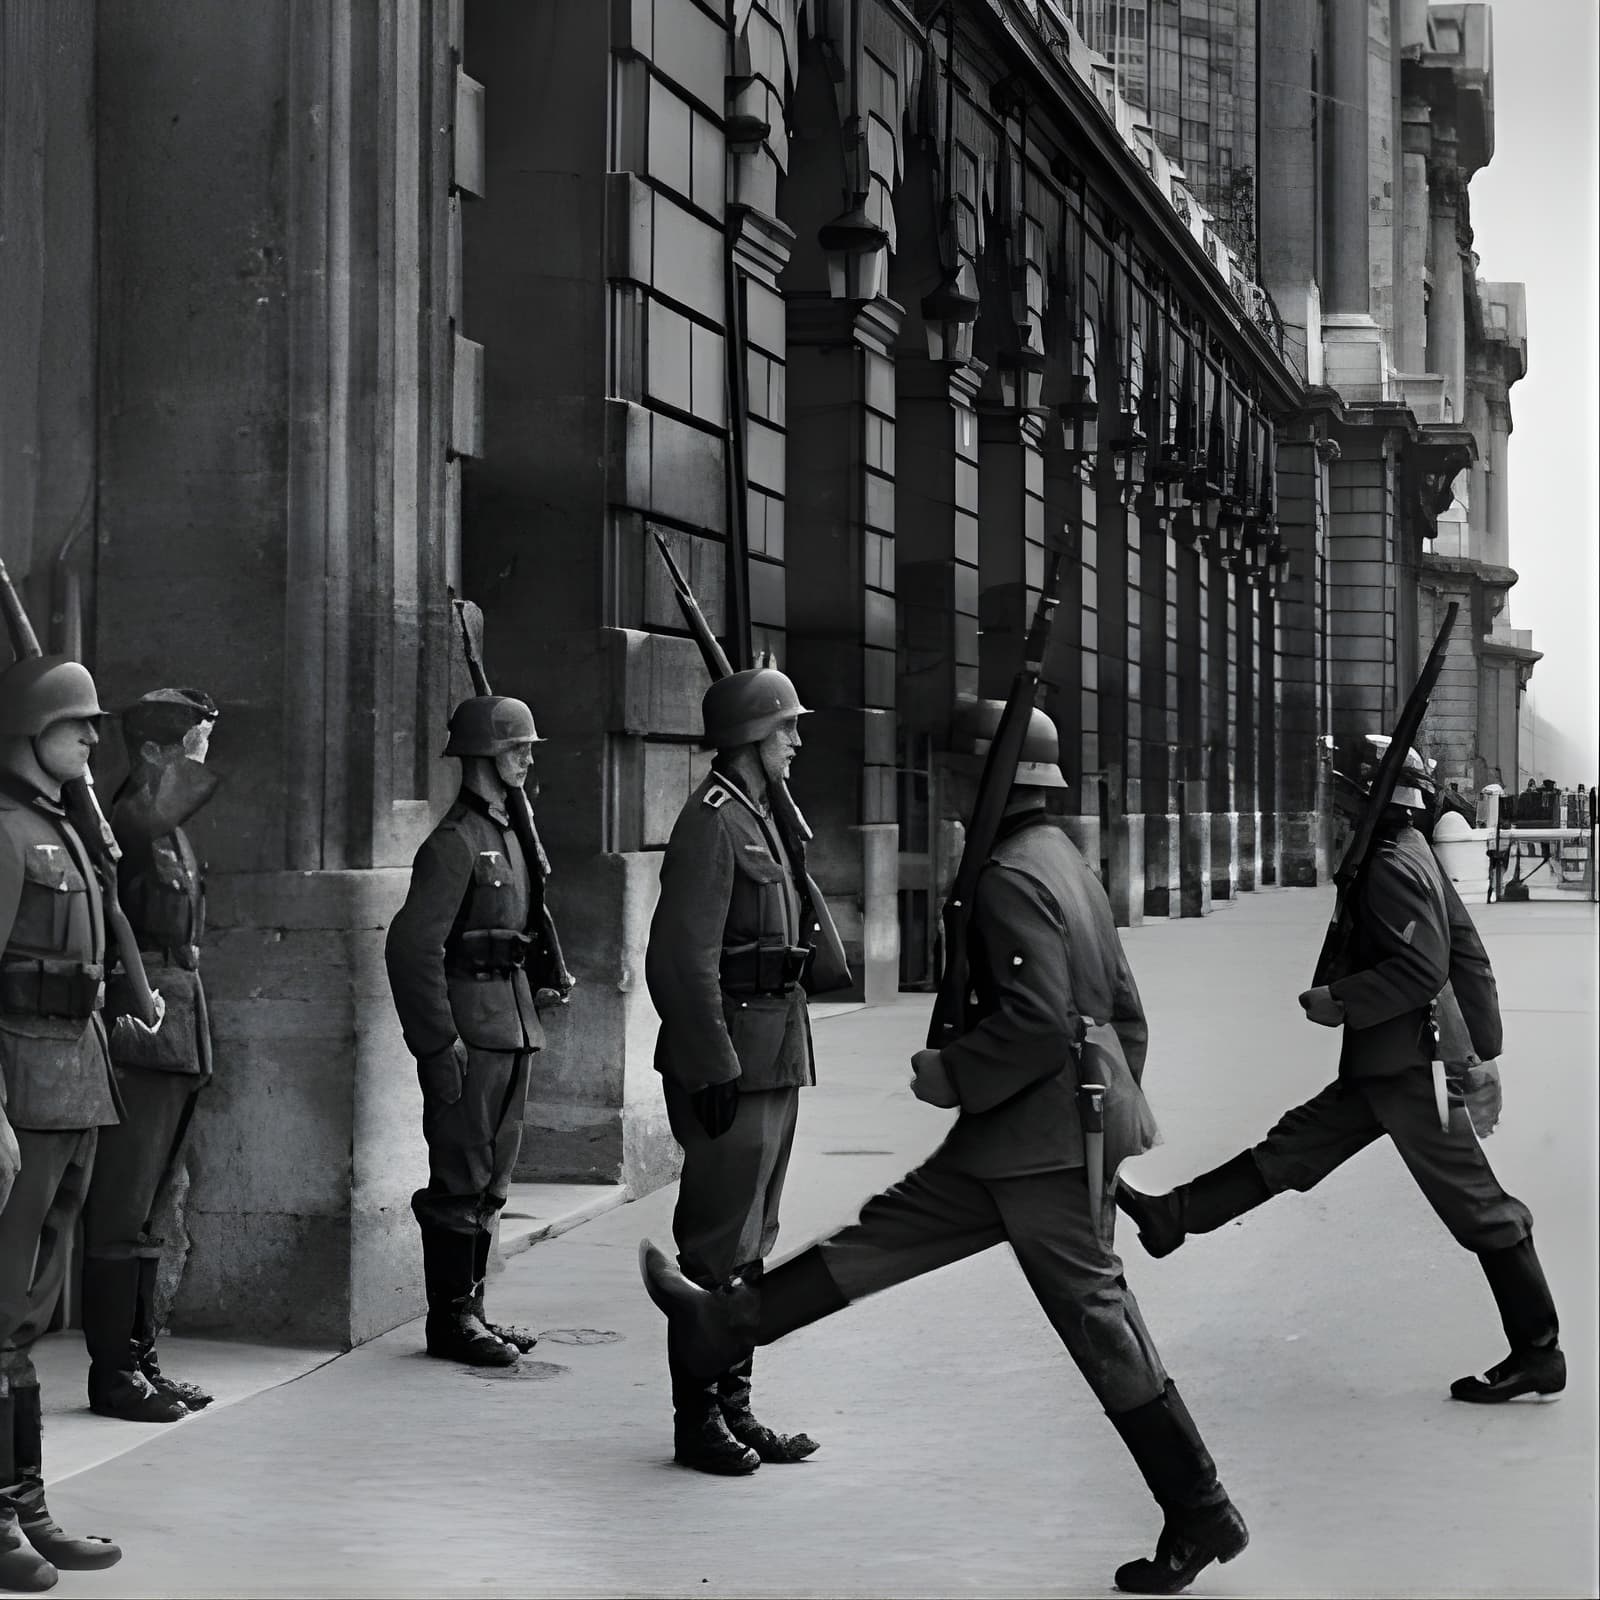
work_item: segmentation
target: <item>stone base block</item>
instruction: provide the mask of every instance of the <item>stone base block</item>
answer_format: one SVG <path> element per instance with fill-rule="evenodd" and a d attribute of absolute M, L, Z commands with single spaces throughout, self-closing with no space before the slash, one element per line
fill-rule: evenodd
<path fill-rule="evenodd" d="M 1259 812 L 1238 813 L 1238 885 L 1241 893 L 1254 892 L 1261 884 L 1261 818 Z"/>
<path fill-rule="evenodd" d="M 1181 915 L 1181 817 L 1175 813 L 1145 815 L 1145 915 L 1151 919 L 1175 918 Z"/>
<path fill-rule="evenodd" d="M 1117 926 L 1140 926 L 1144 918 L 1145 890 L 1144 846 L 1145 842 L 1145 819 L 1141 813 L 1113 819 L 1110 825 L 1111 835 L 1110 865 L 1111 881 L 1107 889 Z"/>
<path fill-rule="evenodd" d="M 1278 829 L 1279 850 L 1278 881 L 1282 887 L 1314 887 L 1329 880 L 1330 873 L 1327 851 L 1325 822 L 1321 812 L 1280 813 Z"/>
<path fill-rule="evenodd" d="M 1239 890 L 1239 818 L 1236 812 L 1214 813 L 1212 817 L 1211 838 L 1212 852 L 1211 867 L 1213 903 L 1230 903 L 1237 898 Z"/>
<path fill-rule="evenodd" d="M 1379 403 L 1385 399 L 1386 374 L 1389 364 L 1382 328 L 1368 315 L 1325 314 L 1322 319 L 1324 383 L 1337 389 L 1347 404 Z"/>
<path fill-rule="evenodd" d="M 644 1194 L 675 1177 L 680 1153 L 668 1130 L 654 1054 L 658 1022 L 644 978 L 645 948 L 659 888 L 659 852 L 607 853 L 563 869 L 551 887 L 551 899 L 569 966 L 579 981 L 568 1004 L 545 1015 L 546 1048 L 535 1060 L 524 1126 L 524 1140 L 515 1175 L 518 1181 L 625 1183 L 634 1194 Z"/>
<path fill-rule="evenodd" d="M 384 933 L 410 882 L 405 869 L 355 872 L 214 874 L 209 885 L 207 975 L 217 1072 L 197 1106 L 190 1137 L 185 1225 L 191 1246 L 169 1316 L 174 1329 L 354 1344 L 409 1319 L 422 1309 L 421 1270 L 408 1198 L 426 1179 L 420 1091 L 392 1006 L 382 955 Z"/>
<path fill-rule="evenodd" d="M 860 981 L 863 999 L 870 1005 L 894 1000 L 899 994 L 899 962 L 898 867 L 899 831 L 896 823 L 859 825 L 863 890 L 862 947 Z"/>
<path fill-rule="evenodd" d="M 1185 917 L 1208 915 L 1212 909 L 1212 813 L 1189 811 L 1182 816 L 1181 854 L 1181 914 Z"/>

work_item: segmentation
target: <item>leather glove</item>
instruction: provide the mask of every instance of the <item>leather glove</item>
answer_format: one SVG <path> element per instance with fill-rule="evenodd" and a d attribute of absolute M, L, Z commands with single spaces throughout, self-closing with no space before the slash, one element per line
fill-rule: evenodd
<path fill-rule="evenodd" d="M 958 1107 L 960 1103 L 958 1092 L 938 1050 L 925 1048 L 916 1052 L 911 1059 L 913 1074 L 911 1085 L 914 1096 L 920 1101 L 939 1108 L 948 1109 Z"/>
<path fill-rule="evenodd" d="M 454 1105 L 461 1097 L 468 1065 L 468 1052 L 463 1042 L 458 1038 L 444 1048 L 418 1060 L 418 1075 L 425 1097 L 430 1097 L 446 1105 Z"/>
<path fill-rule="evenodd" d="M 1479 1138 L 1487 1138 L 1498 1123 L 1502 1108 L 1502 1090 L 1497 1062 L 1474 1062 L 1453 1062 L 1446 1065 L 1447 1086 L 1451 1105 L 1464 1107 Z"/>
<path fill-rule="evenodd" d="M 1309 989 L 1299 995 L 1299 1002 L 1309 1020 L 1324 1027 L 1336 1027 L 1344 1024 L 1344 1006 L 1334 997 L 1326 986 Z"/>
<path fill-rule="evenodd" d="M 740 1092 L 737 1078 L 721 1083 L 709 1084 L 691 1094 L 691 1104 L 695 1114 L 709 1138 L 713 1140 L 719 1138 L 731 1128 L 739 1108 Z"/>
<path fill-rule="evenodd" d="M 14 1130 L 2 1111 L 0 1111 L 0 1210 L 3 1210 L 20 1169 L 20 1151 Z"/>

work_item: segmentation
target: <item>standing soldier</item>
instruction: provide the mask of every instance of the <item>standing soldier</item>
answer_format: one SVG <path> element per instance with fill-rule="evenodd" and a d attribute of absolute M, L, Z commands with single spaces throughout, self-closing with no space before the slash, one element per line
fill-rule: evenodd
<path fill-rule="evenodd" d="M 107 1539 L 71 1539 L 54 1523 L 44 1499 L 40 1391 L 30 1352 L 57 1305 L 101 1130 L 118 1124 L 120 1110 L 102 1018 L 106 928 L 101 889 L 85 845 L 61 807 L 63 786 L 86 776 L 102 713 L 91 676 L 82 665 L 59 655 L 20 659 L 0 676 L 0 1055 L 5 1095 L 0 1162 L 14 1181 L 0 1218 L 0 1588 L 43 1589 L 56 1582 L 56 1569 L 99 1569 L 116 1563 L 122 1552 Z M 118 1030 L 151 1031 L 127 1017 Z"/>
<path fill-rule="evenodd" d="M 429 1355 L 486 1367 L 510 1367 L 537 1342 L 529 1331 L 486 1321 L 483 1298 L 493 1227 L 507 1194 L 520 1143 L 532 1055 L 544 1042 L 529 973 L 545 971 L 540 916 L 524 850 L 507 809 L 508 795 L 529 780 L 538 736 L 530 707 L 519 699 L 488 695 L 465 699 L 451 715 L 445 755 L 461 758 L 463 780 L 456 801 L 416 854 L 408 896 L 387 932 L 386 959 L 391 988 L 407 1045 L 417 1060 L 423 1098 L 423 1130 L 429 1153 L 429 1183 L 413 1195 L 412 1208 L 421 1232 L 427 1300 L 426 1344 Z"/>
<path fill-rule="evenodd" d="M 684 804 L 665 851 L 646 957 L 646 981 L 661 1022 L 655 1058 L 671 1127 L 685 1157 L 673 1226 L 682 1272 L 708 1289 L 738 1278 L 757 1282 L 778 1234 L 779 1206 L 796 1125 L 798 1090 L 815 1082 L 804 978 L 808 953 L 800 937 L 806 921 L 793 870 L 773 821 L 768 788 L 785 781 L 801 740 L 797 719 L 806 712 L 790 679 L 771 667 L 738 671 L 713 683 L 702 700 L 704 742 L 717 751 L 711 772 Z M 766 1462 L 798 1462 L 819 1448 L 807 1435 L 780 1435 L 756 1420 L 750 1402 L 753 1345 L 743 1346 L 713 1373 L 691 1371 L 669 1327 L 668 1360 L 674 1411 L 674 1460 L 713 1474 L 746 1474 Z"/>
<path fill-rule="evenodd" d="M 1472 920 L 1412 819 L 1427 812 L 1428 777 L 1413 751 L 1382 817 L 1374 855 L 1356 892 L 1354 949 L 1344 974 L 1298 997 L 1311 1022 L 1345 1029 L 1337 1079 L 1309 1101 L 1285 1114 L 1262 1142 L 1168 1194 L 1150 1195 L 1119 1184 L 1118 1203 L 1134 1219 L 1147 1252 L 1158 1257 L 1172 1253 L 1192 1234 L 1213 1231 L 1286 1189 L 1308 1191 L 1362 1149 L 1387 1134 L 1446 1228 L 1481 1262 L 1511 1347 L 1509 1357 L 1482 1376 L 1463 1377 L 1450 1386 L 1453 1399 L 1497 1404 L 1527 1393 L 1555 1394 L 1566 1386 L 1556 1310 L 1531 1237 L 1532 1214 L 1496 1180 L 1473 1124 L 1476 1111 L 1486 1133 L 1498 1112 L 1499 1082 L 1476 1065 L 1499 1056 L 1502 1030 L 1494 974 Z M 1435 1059 L 1451 1063 L 1450 1103 L 1443 1128 L 1431 1076 Z"/>
<path fill-rule="evenodd" d="M 1155 1558 L 1127 1563 L 1115 1575 L 1119 1589 L 1176 1594 L 1213 1560 L 1232 1560 L 1249 1538 L 1182 1399 L 1162 1366 L 1113 1248 L 1114 1209 L 1104 1188 L 1120 1160 L 1149 1148 L 1157 1131 L 1139 1086 L 1148 1038 L 1142 1007 L 1104 892 L 1071 841 L 1046 813 L 1046 789 L 1061 788 L 1056 730 L 1045 713 L 1033 711 L 996 844 L 979 875 L 969 928 L 969 968 L 976 997 L 963 1032 L 942 1049 L 919 1049 L 912 1061 L 916 1098 L 961 1112 L 948 1139 L 921 1167 L 865 1204 L 856 1223 L 818 1242 L 766 1273 L 709 1294 L 645 1241 L 640 1250 L 645 1280 L 691 1370 L 708 1368 L 746 1341 L 764 1345 L 873 1293 L 1008 1241 L 1036 1297 L 1128 1448 L 1165 1516 Z M 991 701 L 962 708 L 975 746 L 995 736 L 1002 707 Z M 1103 1090 L 1100 1130 L 1078 1108 L 1084 1084 Z M 970 815 L 978 791 L 975 770 L 953 776 Z"/>
<path fill-rule="evenodd" d="M 85 1208 L 81 1315 L 89 1355 L 88 1396 L 92 1411 L 133 1421 L 170 1422 L 203 1408 L 213 1399 L 202 1388 L 165 1377 L 156 1354 L 156 1289 L 163 1244 L 148 1233 L 158 1194 L 177 1161 L 195 1101 L 213 1071 L 209 1021 L 198 965 L 204 930 L 204 870 L 182 826 L 212 797 L 219 779 L 205 765 L 218 707 L 196 689 L 160 689 L 146 695 L 121 715 L 131 774 L 114 799 L 110 821 L 122 851 L 118 894 L 167 1009 L 163 1026 L 154 1036 L 115 1023 L 129 1013 L 125 979 L 112 979 L 105 1012 L 113 1020 L 110 1051 L 124 1108 L 123 1121 L 102 1133 Z"/>

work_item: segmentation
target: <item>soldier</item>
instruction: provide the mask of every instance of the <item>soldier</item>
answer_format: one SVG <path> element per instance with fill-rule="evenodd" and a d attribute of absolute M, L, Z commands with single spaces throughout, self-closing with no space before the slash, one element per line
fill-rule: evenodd
<path fill-rule="evenodd" d="M 800 940 L 806 919 L 793 868 L 772 819 L 767 790 L 785 780 L 801 739 L 797 718 L 806 713 L 789 678 L 771 667 L 736 672 L 711 684 L 702 704 L 705 743 L 716 750 L 712 771 L 685 802 L 665 850 L 646 959 L 647 984 L 661 1022 L 655 1057 L 671 1128 L 685 1155 L 673 1227 L 683 1273 L 708 1289 L 735 1277 L 757 1282 L 778 1234 L 780 1201 L 796 1125 L 799 1089 L 816 1081 L 803 982 L 809 953 Z M 668 1361 L 674 1411 L 674 1460 L 712 1474 L 743 1474 L 770 1463 L 798 1462 L 819 1448 L 807 1435 L 781 1435 L 756 1420 L 750 1405 L 753 1346 L 743 1346 L 713 1373 L 690 1371 L 669 1328 Z"/>
<path fill-rule="evenodd" d="M 61 808 L 63 786 L 86 776 L 103 714 L 91 676 L 79 663 L 57 655 L 20 660 L 0 675 L 0 1055 L 9 1128 L 0 1156 L 15 1180 L 0 1217 L 0 1588 L 44 1589 L 56 1582 L 56 1569 L 100 1569 L 120 1560 L 120 1548 L 106 1539 L 68 1537 L 53 1520 L 44 1497 L 40 1392 L 31 1352 L 60 1298 L 70 1246 L 89 1182 L 100 1129 L 117 1125 L 120 1109 L 101 1012 L 106 941 L 101 888 L 83 841 Z M 151 1032 L 131 1016 L 118 1023 L 119 1031 Z"/>
<path fill-rule="evenodd" d="M 1087 1143 L 1075 1091 L 1084 1081 L 1104 1085 L 1104 1174 L 1151 1145 L 1157 1133 L 1140 1086 L 1148 1036 L 1142 1006 L 1103 890 L 1068 837 L 1046 814 L 1046 789 L 1062 788 L 1055 726 L 1034 711 L 997 844 L 978 879 L 969 935 L 974 1003 L 965 1032 L 941 1050 L 920 1049 L 912 1059 L 914 1095 L 927 1103 L 962 1112 L 945 1142 L 921 1167 L 865 1204 L 856 1223 L 812 1245 L 766 1273 L 707 1293 L 644 1240 L 640 1259 L 646 1282 L 691 1368 L 706 1368 L 746 1340 L 763 1345 L 880 1290 L 1008 1241 L 1039 1302 L 1134 1458 L 1165 1517 L 1154 1559 L 1128 1562 L 1115 1573 L 1119 1589 L 1176 1594 L 1214 1559 L 1231 1560 L 1247 1545 L 1248 1533 L 1146 1329 L 1113 1247 L 1115 1211 L 1107 1194 L 1091 1193 L 1086 1174 Z M 980 702 L 968 712 L 974 743 L 992 738 L 1001 717 L 997 702 Z M 976 758 L 952 780 L 969 815 L 976 795 Z"/>
<path fill-rule="evenodd" d="M 426 1345 L 429 1355 L 485 1367 L 510 1367 L 537 1342 L 528 1330 L 486 1321 L 484 1287 L 495 1219 L 504 1204 L 520 1144 L 532 1056 L 545 1042 L 528 970 L 542 973 L 540 914 L 524 850 L 507 810 L 508 793 L 528 782 L 538 737 L 531 709 L 520 699 L 487 695 L 464 700 L 451 715 L 445 754 L 462 760 L 462 787 L 450 809 L 416 854 L 407 899 L 388 929 L 385 962 L 406 1043 L 417 1060 L 430 1172 L 428 1185 L 413 1193 L 412 1208 L 421 1232 L 427 1300 Z"/>
<path fill-rule="evenodd" d="M 1430 812 L 1424 792 L 1430 781 L 1413 751 L 1382 819 L 1373 858 L 1356 892 L 1356 944 L 1347 973 L 1298 997 L 1309 1021 L 1345 1029 L 1337 1079 L 1309 1101 L 1285 1114 L 1260 1143 L 1170 1193 L 1149 1195 L 1119 1183 L 1117 1202 L 1134 1219 L 1147 1252 L 1161 1258 L 1179 1247 L 1190 1234 L 1211 1232 L 1288 1188 L 1307 1192 L 1359 1151 L 1387 1133 L 1429 1202 L 1459 1244 L 1478 1255 L 1511 1345 L 1508 1360 L 1450 1385 L 1453 1399 L 1497 1404 L 1527 1393 L 1560 1393 L 1566 1377 L 1555 1306 L 1531 1238 L 1532 1214 L 1499 1185 L 1480 1144 L 1475 1116 L 1486 1133 L 1498 1112 L 1499 1080 L 1470 1069 L 1499 1055 L 1502 1030 L 1493 970 L 1469 915 L 1413 820 Z M 1432 1083 L 1436 1000 L 1447 1030 L 1437 1057 L 1452 1064 L 1450 1127 L 1442 1130 Z M 1467 1041 L 1452 1041 L 1448 1024 L 1457 1017 Z"/>
<path fill-rule="evenodd" d="M 164 1243 L 149 1234 L 157 1196 L 179 1155 L 195 1102 L 213 1070 L 209 1020 L 197 962 L 204 931 L 204 870 L 182 826 L 212 797 L 219 779 L 205 765 L 218 707 L 199 689 L 163 689 L 150 692 L 121 715 L 131 774 L 114 799 L 110 821 L 124 856 L 119 867 L 119 897 L 166 1005 L 166 1018 L 156 1035 L 116 1026 L 115 1019 L 129 1015 L 126 979 L 112 979 L 105 1012 L 112 1019 L 111 1054 L 124 1109 L 122 1122 L 102 1132 L 85 1208 L 81 1316 L 89 1355 L 88 1394 L 92 1411 L 133 1421 L 171 1422 L 205 1407 L 213 1397 L 197 1386 L 165 1377 L 156 1354 L 156 1284 Z"/>

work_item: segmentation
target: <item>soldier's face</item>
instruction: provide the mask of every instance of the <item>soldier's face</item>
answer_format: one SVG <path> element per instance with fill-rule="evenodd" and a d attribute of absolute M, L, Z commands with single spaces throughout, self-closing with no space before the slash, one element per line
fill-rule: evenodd
<path fill-rule="evenodd" d="M 761 741 L 758 747 L 762 766 L 769 783 L 786 782 L 795 755 L 802 743 L 797 717 L 789 717 Z"/>
<path fill-rule="evenodd" d="M 533 758 L 533 746 L 531 741 L 525 741 L 500 752 L 494 759 L 497 772 L 501 780 L 508 788 L 519 789 L 524 787 L 532 770 Z"/>
<path fill-rule="evenodd" d="M 214 727 L 214 720 L 207 720 L 197 724 L 184 735 L 182 742 L 182 752 L 185 757 L 203 765 L 208 756 L 210 736 Z"/>
<path fill-rule="evenodd" d="M 98 729 L 90 719 L 70 718 L 53 723 L 35 739 L 35 750 L 40 766 L 56 782 L 67 783 L 84 776 L 88 771 L 92 754 L 99 741 Z"/>

